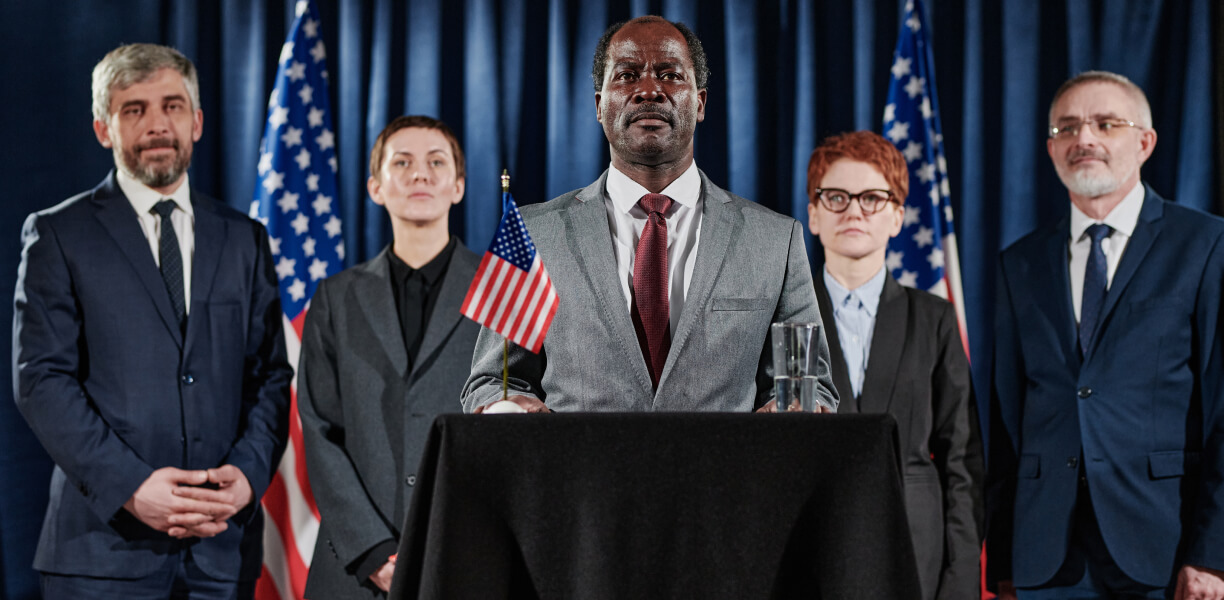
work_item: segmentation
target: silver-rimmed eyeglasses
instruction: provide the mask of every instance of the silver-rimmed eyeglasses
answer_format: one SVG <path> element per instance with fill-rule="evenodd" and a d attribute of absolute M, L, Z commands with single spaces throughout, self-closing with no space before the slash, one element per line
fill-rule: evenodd
<path fill-rule="evenodd" d="M 822 206 L 831 212 L 838 213 L 844 212 L 849 208 L 851 201 L 857 199 L 863 216 L 869 216 L 883 209 L 887 203 L 894 200 L 894 194 L 890 190 L 876 189 L 865 190 L 856 194 L 852 194 L 845 190 L 832 188 L 818 188 L 813 191 L 819 199 Z"/>
<path fill-rule="evenodd" d="M 1105 118 L 1071 122 L 1060 125 L 1050 126 L 1048 132 L 1049 137 L 1053 139 L 1070 139 L 1078 136 L 1082 127 L 1088 125 L 1094 136 L 1102 138 L 1111 138 L 1128 128 L 1142 128 L 1136 123 L 1122 118 Z"/>

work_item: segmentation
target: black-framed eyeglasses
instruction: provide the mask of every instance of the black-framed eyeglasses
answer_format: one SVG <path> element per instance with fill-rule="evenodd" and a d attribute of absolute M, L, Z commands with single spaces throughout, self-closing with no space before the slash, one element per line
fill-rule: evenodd
<path fill-rule="evenodd" d="M 895 201 L 895 196 L 890 190 L 876 189 L 865 190 L 856 194 L 852 194 L 845 190 L 830 188 L 818 188 L 813 191 L 819 199 L 822 206 L 831 212 L 838 213 L 844 212 L 849 208 L 851 201 L 857 199 L 863 216 L 869 216 L 883 209 L 888 202 Z"/>
<path fill-rule="evenodd" d="M 1093 135 L 1102 138 L 1109 138 L 1114 137 L 1127 128 L 1143 128 L 1132 121 L 1119 118 L 1108 118 L 1104 119 L 1093 119 L 1068 123 L 1056 126 L 1050 126 L 1048 132 L 1049 137 L 1053 139 L 1070 139 L 1078 136 L 1082 127 L 1088 125 Z"/>

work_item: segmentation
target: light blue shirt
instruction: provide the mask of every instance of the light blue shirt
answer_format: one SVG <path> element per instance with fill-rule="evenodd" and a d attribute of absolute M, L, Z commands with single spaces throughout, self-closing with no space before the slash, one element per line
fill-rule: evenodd
<path fill-rule="evenodd" d="M 867 366 L 877 311 L 885 280 L 885 271 L 882 266 L 880 271 L 868 281 L 854 290 L 848 290 L 836 281 L 826 268 L 823 273 L 824 282 L 830 296 L 840 343 L 854 397 L 860 397 Z"/>

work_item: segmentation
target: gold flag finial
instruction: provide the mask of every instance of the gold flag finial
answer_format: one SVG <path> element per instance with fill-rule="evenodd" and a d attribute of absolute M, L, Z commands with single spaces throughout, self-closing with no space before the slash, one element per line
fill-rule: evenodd
<path fill-rule="evenodd" d="M 503 172 L 500 178 L 503 192 L 509 192 L 509 183 L 510 179 L 507 169 L 503 169 Z"/>

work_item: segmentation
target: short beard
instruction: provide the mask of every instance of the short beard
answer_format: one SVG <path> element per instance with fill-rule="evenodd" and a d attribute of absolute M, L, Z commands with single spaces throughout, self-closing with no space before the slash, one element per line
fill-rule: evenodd
<path fill-rule="evenodd" d="M 1118 189 L 1121 182 L 1110 173 L 1094 174 L 1084 170 L 1076 170 L 1061 179 L 1071 193 L 1088 198 L 1095 198 L 1112 193 Z"/>
<path fill-rule="evenodd" d="M 178 181 L 189 167 L 192 155 L 190 146 L 184 150 L 176 139 L 163 142 L 155 142 L 136 146 L 130 149 L 115 147 L 113 151 L 117 163 L 123 165 L 128 174 L 148 187 L 155 189 L 166 187 Z M 175 150 L 174 160 L 168 166 L 164 163 L 141 163 L 139 153 L 144 150 L 158 147 L 169 147 Z"/>

